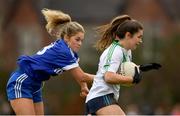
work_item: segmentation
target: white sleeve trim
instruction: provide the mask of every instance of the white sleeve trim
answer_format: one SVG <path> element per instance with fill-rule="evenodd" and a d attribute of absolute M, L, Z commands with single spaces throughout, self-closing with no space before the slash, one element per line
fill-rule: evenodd
<path fill-rule="evenodd" d="M 73 68 L 79 67 L 79 65 L 76 61 L 76 63 L 74 63 L 70 65 L 68 65 L 62 68 L 64 70 L 69 70 Z"/>

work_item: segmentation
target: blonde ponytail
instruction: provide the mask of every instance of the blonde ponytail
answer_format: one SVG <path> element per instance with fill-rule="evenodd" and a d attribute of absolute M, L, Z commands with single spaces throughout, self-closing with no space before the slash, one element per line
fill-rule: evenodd
<path fill-rule="evenodd" d="M 85 33 L 83 26 L 78 23 L 79 22 L 71 21 L 71 17 L 67 14 L 62 12 L 62 11 L 57 10 L 53 10 L 44 8 L 44 9 L 41 10 L 41 11 L 45 18 L 47 22 L 46 28 L 49 34 L 54 38 L 59 39 L 59 38 L 63 39 L 65 35 L 69 36 L 69 37 L 73 36 L 79 32 L 81 32 Z"/>
<path fill-rule="evenodd" d="M 45 8 L 41 10 L 42 14 L 44 15 L 47 22 L 46 28 L 49 33 L 51 33 L 51 30 L 55 28 L 57 26 L 61 24 L 68 23 L 66 22 L 71 22 L 71 17 L 67 14 L 63 13 L 62 11 L 52 10 Z"/>

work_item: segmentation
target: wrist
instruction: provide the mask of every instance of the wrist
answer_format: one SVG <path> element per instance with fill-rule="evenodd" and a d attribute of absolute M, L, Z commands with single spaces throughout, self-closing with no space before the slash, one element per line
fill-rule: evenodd
<path fill-rule="evenodd" d="M 87 83 L 83 82 L 84 83 L 81 83 L 80 87 L 82 88 L 80 89 L 87 88 Z"/>

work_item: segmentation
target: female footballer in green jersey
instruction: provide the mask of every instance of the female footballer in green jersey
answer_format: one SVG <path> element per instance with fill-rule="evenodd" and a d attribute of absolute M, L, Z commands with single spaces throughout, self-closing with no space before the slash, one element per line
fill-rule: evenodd
<path fill-rule="evenodd" d="M 137 46 L 141 43 L 142 43 L 143 31 L 143 26 L 137 21 L 133 19 L 127 15 L 121 15 L 123 16 L 118 16 L 113 19 L 109 24 L 101 26 L 98 28 L 101 36 L 100 40 L 98 41 L 96 45 L 97 49 L 103 51 L 102 55 L 100 57 L 98 70 L 95 77 L 94 78 L 93 84 L 86 99 L 86 114 L 107 115 L 125 115 L 124 111 L 121 108 L 118 104 L 120 85 L 123 84 L 136 84 L 140 82 L 142 78 L 140 72 L 143 71 L 147 71 L 153 69 L 157 69 L 161 66 L 159 64 L 155 63 L 150 64 L 146 65 L 140 65 L 140 70 L 142 71 L 138 71 L 138 67 L 135 67 L 135 73 L 134 77 L 121 75 L 118 70 L 121 66 L 122 63 L 126 61 L 131 61 L 132 57 L 131 52 L 131 50 L 135 50 Z"/>

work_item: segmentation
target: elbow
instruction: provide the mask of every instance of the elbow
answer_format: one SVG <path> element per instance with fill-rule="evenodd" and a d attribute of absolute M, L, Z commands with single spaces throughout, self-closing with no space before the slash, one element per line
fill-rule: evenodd
<path fill-rule="evenodd" d="M 105 73 L 104 78 L 105 82 L 110 83 L 111 83 L 111 79 L 109 74 L 107 73 Z"/>
<path fill-rule="evenodd" d="M 110 83 L 110 80 L 108 78 L 104 77 L 104 79 L 106 83 Z"/>

